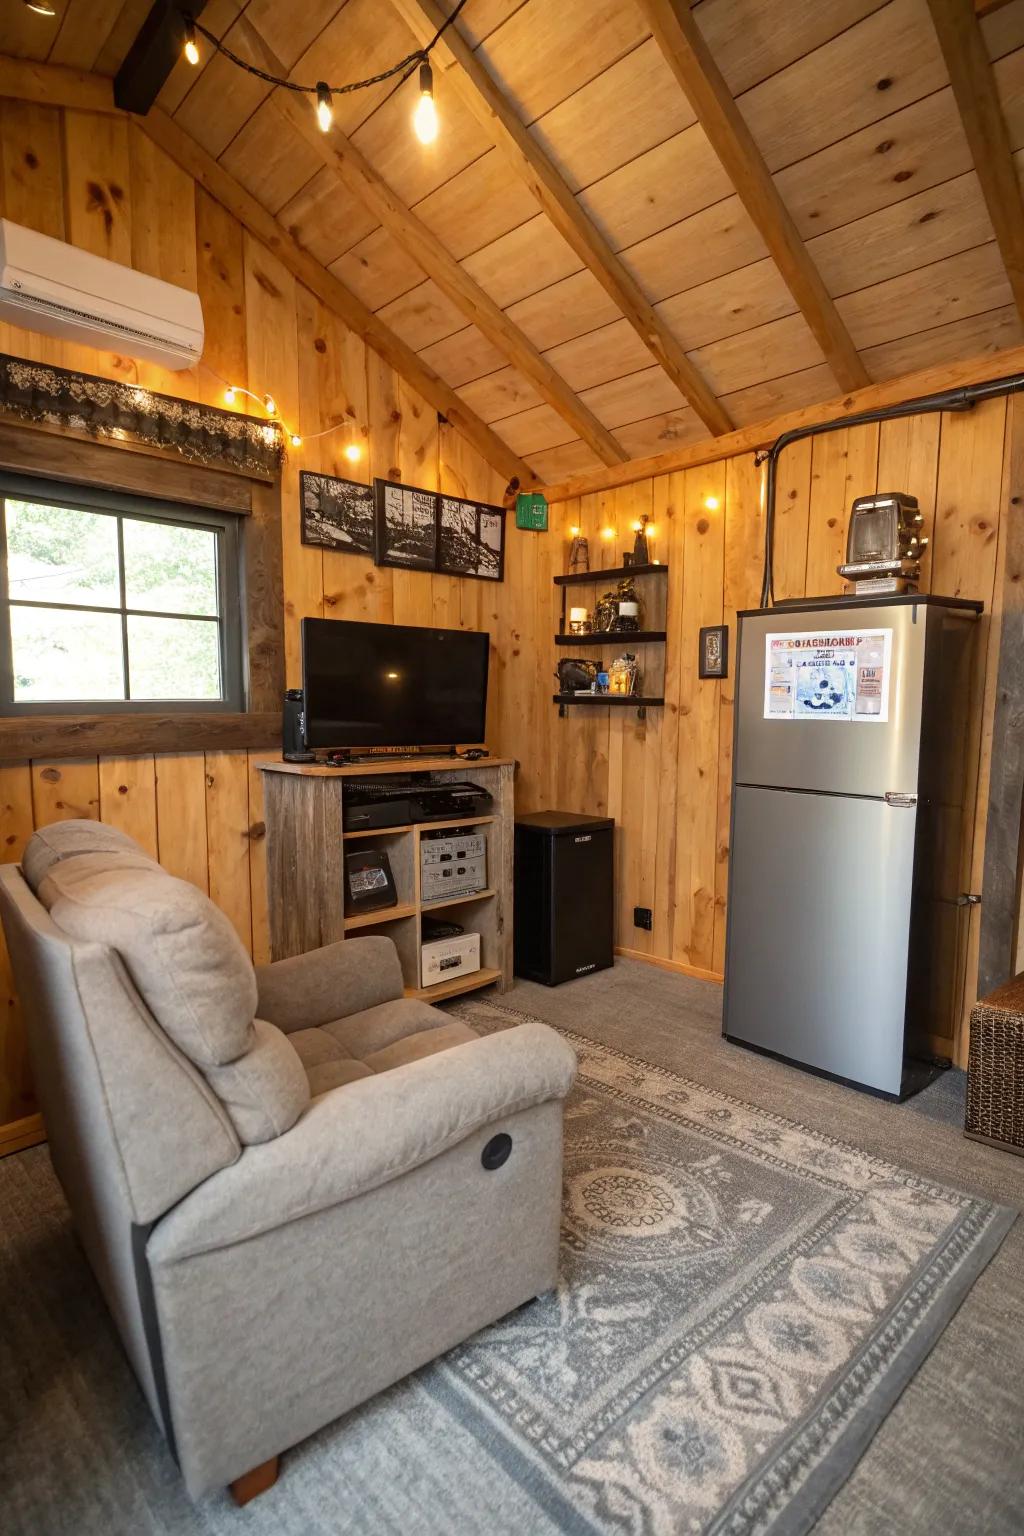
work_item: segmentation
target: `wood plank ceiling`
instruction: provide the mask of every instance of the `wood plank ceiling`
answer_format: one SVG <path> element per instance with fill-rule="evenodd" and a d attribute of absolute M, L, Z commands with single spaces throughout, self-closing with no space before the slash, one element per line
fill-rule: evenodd
<path fill-rule="evenodd" d="M 545 480 L 659 451 L 836 395 L 839 390 L 1022 342 L 1024 224 L 1016 175 L 1024 164 L 1024 0 L 978 3 L 971 49 L 950 44 L 970 0 L 706 0 L 685 0 L 467 0 L 454 35 L 433 54 L 440 137 L 426 148 L 411 133 L 414 81 L 335 97 L 335 133 L 311 133 L 308 105 L 239 71 L 203 43 L 200 68 L 177 65 L 158 105 L 429 365 Z M 341 83 L 386 67 L 430 37 L 452 0 L 210 0 L 202 23 L 252 63 L 299 80 Z M 149 8 L 148 0 L 55 0 L 59 17 L 49 21 L 12 1 L 6 6 L 1 51 L 112 76 Z"/>

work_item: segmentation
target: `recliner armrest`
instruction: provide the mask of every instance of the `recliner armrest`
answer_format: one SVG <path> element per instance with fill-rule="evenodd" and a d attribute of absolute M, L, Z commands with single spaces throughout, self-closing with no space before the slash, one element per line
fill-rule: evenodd
<path fill-rule="evenodd" d="M 403 996 L 403 979 L 397 951 L 391 938 L 376 935 L 336 942 L 316 950 L 255 968 L 258 988 L 257 1015 L 286 1032 L 315 1027 Z"/>
<path fill-rule="evenodd" d="M 161 1220 L 147 1245 L 151 1260 L 159 1264 L 226 1247 L 363 1194 L 436 1157 L 477 1130 L 539 1103 L 567 1097 L 578 1068 L 572 1048 L 549 1026 L 530 1022 L 335 1089 L 315 1100 L 289 1131 L 272 1141 L 247 1147 L 238 1162 L 207 1179 Z"/>

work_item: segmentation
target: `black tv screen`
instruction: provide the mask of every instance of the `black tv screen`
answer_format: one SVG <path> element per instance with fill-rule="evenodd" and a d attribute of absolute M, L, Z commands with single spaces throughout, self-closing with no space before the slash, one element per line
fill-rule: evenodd
<path fill-rule="evenodd" d="M 305 733 L 307 749 L 400 746 L 440 746 L 480 743 L 484 741 L 489 647 L 489 636 L 483 632 L 307 618 L 301 624 Z"/>

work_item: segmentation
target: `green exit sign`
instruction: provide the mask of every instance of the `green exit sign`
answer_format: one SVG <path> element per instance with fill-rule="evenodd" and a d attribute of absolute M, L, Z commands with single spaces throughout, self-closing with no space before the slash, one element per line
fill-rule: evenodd
<path fill-rule="evenodd" d="M 548 527 L 548 505 L 543 493 L 518 493 L 516 500 L 516 528 L 532 531 L 546 531 Z"/>

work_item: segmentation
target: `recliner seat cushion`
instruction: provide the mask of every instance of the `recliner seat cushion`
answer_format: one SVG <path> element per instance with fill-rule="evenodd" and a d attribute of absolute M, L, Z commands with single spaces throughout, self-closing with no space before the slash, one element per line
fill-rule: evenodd
<path fill-rule="evenodd" d="M 290 1032 L 287 1038 L 297 1052 L 308 1078 L 311 1095 L 315 1097 L 341 1086 L 472 1041 L 479 1037 L 468 1025 L 418 1000 L 400 998 L 320 1026 Z"/>
<path fill-rule="evenodd" d="M 124 832 L 100 822 L 86 819 L 70 819 L 38 829 L 29 840 L 21 859 L 22 872 L 33 894 L 38 894 L 42 880 L 52 867 L 65 859 L 85 854 L 123 852 L 146 858 L 143 848 Z"/>
<path fill-rule="evenodd" d="M 167 1034 L 192 1061 L 204 1069 L 234 1061 L 251 1047 L 258 992 L 252 964 L 229 921 L 196 886 L 171 876 L 140 852 L 119 849 L 64 858 L 49 866 L 37 893 L 58 926 L 73 938 L 107 945 L 120 955 L 145 1003 Z"/>

